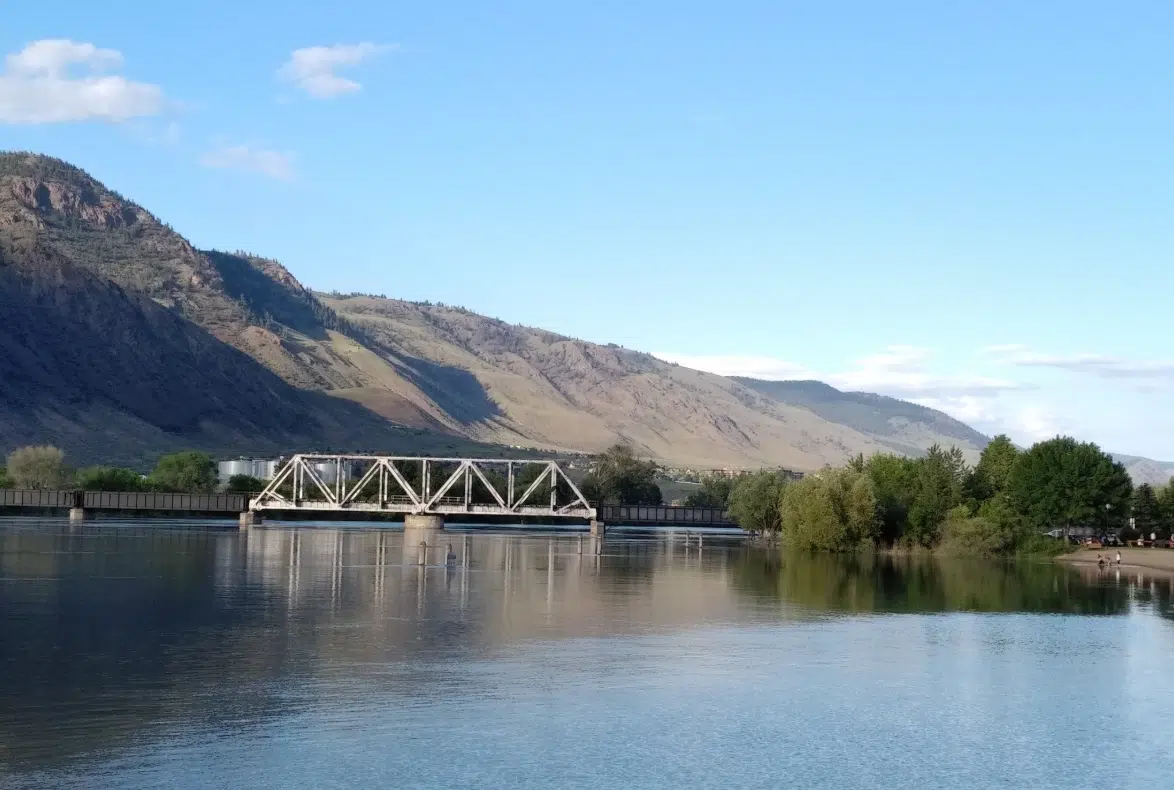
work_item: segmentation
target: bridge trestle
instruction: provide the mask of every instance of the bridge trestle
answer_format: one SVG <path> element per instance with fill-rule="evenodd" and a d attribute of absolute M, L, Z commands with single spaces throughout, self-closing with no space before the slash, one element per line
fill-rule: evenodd
<path fill-rule="evenodd" d="M 592 521 L 597 513 L 559 463 L 551 460 L 447 458 L 329 454 L 296 454 L 287 461 L 260 494 L 249 504 L 253 512 L 276 511 L 371 512 L 433 515 L 477 514 L 495 517 L 526 516 Z"/>

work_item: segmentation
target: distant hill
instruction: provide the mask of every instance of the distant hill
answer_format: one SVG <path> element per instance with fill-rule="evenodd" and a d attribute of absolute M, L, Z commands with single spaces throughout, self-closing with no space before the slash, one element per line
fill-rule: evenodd
<path fill-rule="evenodd" d="M 444 411 L 420 392 L 443 388 L 427 376 L 380 360 L 363 370 L 368 351 L 345 324 L 276 263 L 252 256 L 200 251 L 146 211 L 64 162 L 30 154 L 0 154 L 0 425 L 0 457 L 15 445 L 50 441 L 66 449 L 74 463 L 115 462 L 144 466 L 162 452 L 190 446 L 214 451 L 271 453 L 299 449 L 368 449 L 453 452 L 476 446 L 448 424 Z M 338 395 L 381 375 L 388 385 L 385 408 L 398 416 L 394 422 Z M 410 396 L 396 397 L 397 386 Z"/>
<path fill-rule="evenodd" d="M 887 415 L 867 423 L 861 409 L 817 410 L 818 397 L 789 402 L 746 382 L 684 368 L 640 352 L 586 342 L 481 316 L 463 309 L 366 296 L 318 296 L 343 318 L 362 328 L 388 349 L 472 372 L 501 412 L 495 419 L 481 424 L 476 436 L 484 440 L 536 443 L 542 445 L 597 450 L 615 441 L 626 441 L 665 461 L 693 467 L 784 465 L 803 470 L 840 462 L 857 453 L 892 452 L 920 453 L 934 443 L 957 444 L 974 456 L 987 439 L 938 412 L 878 396 L 869 408 Z"/>
<path fill-rule="evenodd" d="M 1141 457 L 1118 454 L 1112 454 L 1114 459 L 1124 465 L 1136 486 L 1145 483 L 1156 486 L 1164 485 L 1174 477 L 1174 462 L 1163 462 Z"/>
<path fill-rule="evenodd" d="M 975 455 L 989 442 L 989 438 L 967 425 L 938 410 L 890 397 L 864 392 L 844 392 L 822 382 L 809 380 L 775 381 L 735 377 L 736 381 L 779 402 L 808 409 L 829 421 L 844 425 L 871 436 L 894 452 L 916 456 L 936 442 L 944 446 L 955 445 Z"/>
<path fill-rule="evenodd" d="M 619 440 L 665 462 L 697 468 L 778 466 L 809 469 L 882 450 L 916 454 L 937 441 L 975 454 L 986 438 L 938 412 L 881 396 L 840 392 L 816 382 L 739 381 L 681 367 L 638 352 L 511 324 L 456 308 L 368 296 L 312 293 L 278 262 L 248 253 L 200 250 L 152 214 L 68 163 L 31 153 L 0 153 L 0 455 L 18 444 L 49 441 L 64 447 L 76 463 L 103 461 L 143 465 L 160 452 L 188 446 L 228 453 L 317 449 L 398 452 L 503 452 L 490 444 L 573 451 L 598 451 Z"/>

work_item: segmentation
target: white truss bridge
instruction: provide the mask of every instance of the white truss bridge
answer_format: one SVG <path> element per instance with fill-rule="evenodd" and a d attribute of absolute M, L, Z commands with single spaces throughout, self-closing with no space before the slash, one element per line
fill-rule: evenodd
<path fill-rule="evenodd" d="M 532 517 L 594 520 L 596 511 L 555 460 L 485 459 L 323 454 L 299 454 L 291 457 L 250 505 L 250 511 L 376 512 L 427 515 L 475 514 L 490 517 Z"/>

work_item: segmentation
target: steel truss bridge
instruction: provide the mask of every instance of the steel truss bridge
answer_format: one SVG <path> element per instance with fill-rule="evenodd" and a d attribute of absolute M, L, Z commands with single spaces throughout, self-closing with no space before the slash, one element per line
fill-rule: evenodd
<path fill-rule="evenodd" d="M 260 494 L 250 501 L 250 511 L 261 513 L 268 511 L 371 512 L 435 516 L 473 514 L 495 517 L 532 517 L 595 520 L 596 511 L 555 460 L 432 458 L 397 456 L 298 454 L 289 459 Z"/>

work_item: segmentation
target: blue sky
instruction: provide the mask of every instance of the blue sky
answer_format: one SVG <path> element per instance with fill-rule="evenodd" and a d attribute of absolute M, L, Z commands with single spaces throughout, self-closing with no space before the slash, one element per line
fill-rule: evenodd
<path fill-rule="evenodd" d="M 503 319 L 636 348 L 712 370 L 776 377 L 809 376 L 936 405 L 988 432 L 1005 431 L 1023 443 L 1064 431 L 1123 452 L 1174 460 L 1174 352 L 1171 341 L 1174 162 L 1172 99 L 1174 4 L 1155 2 L 576 2 L 416 3 L 334 2 L 65 2 L 6 4 L 0 29 L 0 147 L 42 151 L 72 161 L 169 222 L 199 246 L 248 250 L 280 259 L 309 286 L 459 304 Z"/>

